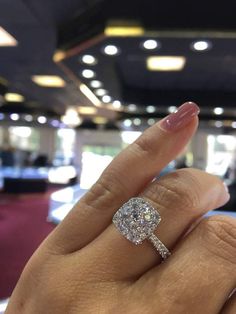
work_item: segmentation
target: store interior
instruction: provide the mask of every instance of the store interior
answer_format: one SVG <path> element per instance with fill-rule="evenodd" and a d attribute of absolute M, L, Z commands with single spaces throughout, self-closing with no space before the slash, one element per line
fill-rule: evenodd
<path fill-rule="evenodd" d="M 187 101 L 195 101 L 201 109 L 199 128 L 191 142 L 179 156 L 158 176 L 183 167 L 196 167 L 220 177 L 228 187 L 231 195 L 229 203 L 219 210 L 231 215 L 236 215 L 236 84 L 236 26 L 234 14 L 236 6 L 231 0 L 229 7 L 212 1 L 192 3 L 188 1 L 159 3 L 155 1 L 71 0 L 48 1 L 44 0 L 2 0 L 0 4 L 0 270 L 0 313 L 4 313 L 7 302 L 27 261 L 46 236 L 60 223 L 78 200 L 96 181 L 106 167 L 119 152 L 137 139 L 143 131 L 170 113 L 175 112 L 178 106 Z"/>

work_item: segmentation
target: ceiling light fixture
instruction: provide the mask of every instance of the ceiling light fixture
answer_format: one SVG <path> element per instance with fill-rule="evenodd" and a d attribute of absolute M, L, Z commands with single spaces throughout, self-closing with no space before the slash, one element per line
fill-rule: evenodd
<path fill-rule="evenodd" d="M 82 122 L 82 120 L 79 115 L 76 109 L 74 108 L 68 108 L 66 111 L 66 112 L 64 116 L 63 115 L 61 119 L 64 124 L 70 127 L 75 127 L 81 124 Z"/>
<path fill-rule="evenodd" d="M 33 116 L 31 115 L 25 115 L 24 118 L 24 120 L 28 122 L 32 122 L 33 120 Z"/>
<path fill-rule="evenodd" d="M 151 118 L 149 119 L 148 119 L 147 123 L 149 124 L 147 125 L 151 125 L 150 126 L 154 124 L 155 124 L 155 119 Z"/>
<path fill-rule="evenodd" d="M 103 84 L 101 84 L 103 83 L 97 80 L 93 80 L 90 82 L 90 86 L 93 88 L 98 88 L 102 87 Z"/>
<path fill-rule="evenodd" d="M 98 107 L 101 106 L 101 102 L 94 94 L 85 84 L 81 84 L 80 87 L 79 86 L 81 92 L 89 99 L 92 104 Z"/>
<path fill-rule="evenodd" d="M 78 110 L 79 114 L 88 115 L 93 115 L 97 113 L 97 108 L 89 106 L 81 106 L 77 108 L 79 109 Z"/>
<path fill-rule="evenodd" d="M 107 94 L 109 92 L 104 89 L 97 89 L 95 92 L 96 95 L 99 96 L 103 96 Z"/>
<path fill-rule="evenodd" d="M 154 113 L 156 111 L 156 107 L 152 106 L 147 106 L 146 111 L 149 113 Z"/>
<path fill-rule="evenodd" d="M 22 102 L 26 99 L 21 95 L 16 93 L 7 93 L 5 96 L 5 100 L 8 102 Z"/>
<path fill-rule="evenodd" d="M 14 121 L 18 121 L 20 118 L 19 114 L 15 113 L 13 113 L 10 115 L 10 119 Z"/>
<path fill-rule="evenodd" d="M 17 40 L 4 29 L 5 28 L 0 27 L 0 46 L 3 47 L 13 47 L 18 45 L 18 44 Z"/>
<path fill-rule="evenodd" d="M 62 60 L 66 58 L 66 53 L 67 52 L 63 51 L 58 50 L 58 52 L 57 50 L 53 56 L 53 61 L 57 63 L 57 62 L 61 62 Z"/>
<path fill-rule="evenodd" d="M 104 52 L 106 55 L 113 56 L 117 55 L 119 52 L 119 50 L 117 46 L 113 45 L 108 45 L 104 48 Z"/>
<path fill-rule="evenodd" d="M 115 36 L 120 37 L 124 36 L 126 37 L 139 36 L 143 35 L 145 31 L 143 27 L 139 26 L 110 26 L 106 27 L 104 32 L 106 36 L 117 37 Z"/>
<path fill-rule="evenodd" d="M 90 79 L 95 77 L 95 72 L 89 69 L 86 69 L 82 71 L 82 76 L 85 78 Z"/>
<path fill-rule="evenodd" d="M 215 121 L 215 125 L 217 128 L 221 128 L 223 126 L 223 122 L 221 121 Z"/>
<path fill-rule="evenodd" d="M 52 75 L 35 75 L 33 76 L 32 77 L 32 81 L 36 84 L 42 87 L 57 88 L 61 88 L 65 87 L 66 83 L 61 77 Z"/>
<path fill-rule="evenodd" d="M 90 55 L 83 55 L 81 59 L 84 64 L 93 65 L 95 65 L 97 62 L 97 60 L 94 56 Z"/>
<path fill-rule="evenodd" d="M 114 102 L 113 100 L 112 106 L 116 109 L 120 109 L 122 106 L 121 102 L 119 100 L 115 100 Z"/>
<path fill-rule="evenodd" d="M 150 71 L 179 71 L 183 69 L 185 65 L 186 61 L 186 58 L 182 56 L 160 56 L 162 57 L 157 56 L 147 57 L 147 69 Z"/>
<path fill-rule="evenodd" d="M 93 119 L 91 120 L 96 124 L 106 124 L 108 121 L 108 119 L 104 117 L 99 116 L 97 117 L 96 117 Z"/>
<path fill-rule="evenodd" d="M 133 112 L 137 110 L 137 106 L 135 104 L 131 104 L 129 105 L 128 106 L 128 111 Z"/>
<path fill-rule="evenodd" d="M 43 124 L 45 124 L 47 122 L 47 118 L 44 116 L 39 116 L 37 119 L 38 123 Z"/>
<path fill-rule="evenodd" d="M 231 125 L 233 127 L 231 128 L 236 128 L 236 121 L 233 121 Z"/>
<path fill-rule="evenodd" d="M 140 126 L 142 121 L 140 120 L 142 119 L 136 118 L 133 120 L 133 124 L 136 126 Z"/>
<path fill-rule="evenodd" d="M 132 121 L 130 119 L 126 119 L 123 121 L 123 125 L 126 127 L 131 127 L 132 125 Z"/>
<path fill-rule="evenodd" d="M 143 48 L 147 49 L 148 50 L 152 50 L 157 48 L 157 46 L 158 48 L 160 44 L 155 40 L 150 39 L 145 41 L 142 43 Z"/>
<path fill-rule="evenodd" d="M 168 111 L 169 113 L 173 113 L 176 112 L 177 108 L 176 106 L 170 106 L 169 108 L 168 106 Z"/>
<path fill-rule="evenodd" d="M 203 51 L 208 50 L 212 47 L 211 46 L 210 42 L 202 40 L 201 41 L 197 41 L 191 44 L 191 48 L 194 50 L 199 51 Z"/>
<path fill-rule="evenodd" d="M 102 97 L 102 101 L 105 103 L 110 103 L 112 99 L 109 95 L 106 95 Z"/>
<path fill-rule="evenodd" d="M 220 107 L 215 107 L 217 108 L 214 108 L 213 112 L 214 110 L 214 114 L 219 115 L 220 115 L 224 113 L 224 109 Z"/>

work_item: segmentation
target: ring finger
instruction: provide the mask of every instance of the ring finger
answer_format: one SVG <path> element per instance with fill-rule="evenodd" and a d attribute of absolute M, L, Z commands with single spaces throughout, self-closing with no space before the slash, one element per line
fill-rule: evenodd
<path fill-rule="evenodd" d="M 155 235 L 171 250 L 180 237 L 185 233 L 195 220 L 203 215 L 208 211 L 221 206 L 228 201 L 229 195 L 221 181 L 216 177 L 196 169 L 182 169 L 163 177 L 159 180 L 151 183 L 147 188 L 140 196 L 149 202 L 153 207 L 157 209 L 162 218 L 162 220 L 155 231 Z M 113 279 L 128 279 L 139 276 L 162 260 L 157 252 L 148 241 L 144 241 L 142 245 L 135 245 L 120 234 L 114 225 L 112 224 L 95 240 L 84 249 L 84 253 L 90 255 L 91 259 L 99 261 L 98 266 L 98 270 L 101 274 Z"/>

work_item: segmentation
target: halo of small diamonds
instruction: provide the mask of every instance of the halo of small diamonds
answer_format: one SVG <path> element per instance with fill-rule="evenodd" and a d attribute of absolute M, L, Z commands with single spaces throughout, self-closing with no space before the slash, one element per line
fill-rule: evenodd
<path fill-rule="evenodd" d="M 144 240 L 149 238 L 153 233 L 153 232 L 161 221 L 161 217 L 157 210 L 155 209 L 147 202 L 144 199 L 136 197 L 137 198 L 132 198 L 119 209 L 115 214 L 113 218 L 113 222 L 121 234 L 127 238 L 130 241 L 137 245 L 142 243 Z"/>

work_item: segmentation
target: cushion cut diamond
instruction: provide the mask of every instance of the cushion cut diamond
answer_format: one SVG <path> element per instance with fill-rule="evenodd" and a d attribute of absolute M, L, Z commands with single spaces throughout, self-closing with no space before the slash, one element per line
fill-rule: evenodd
<path fill-rule="evenodd" d="M 113 222 L 117 228 L 127 239 L 136 244 L 140 244 L 146 239 L 150 237 L 157 226 L 161 220 L 160 214 L 147 202 L 141 198 L 132 198 L 119 209 L 116 213 L 113 218 Z"/>

